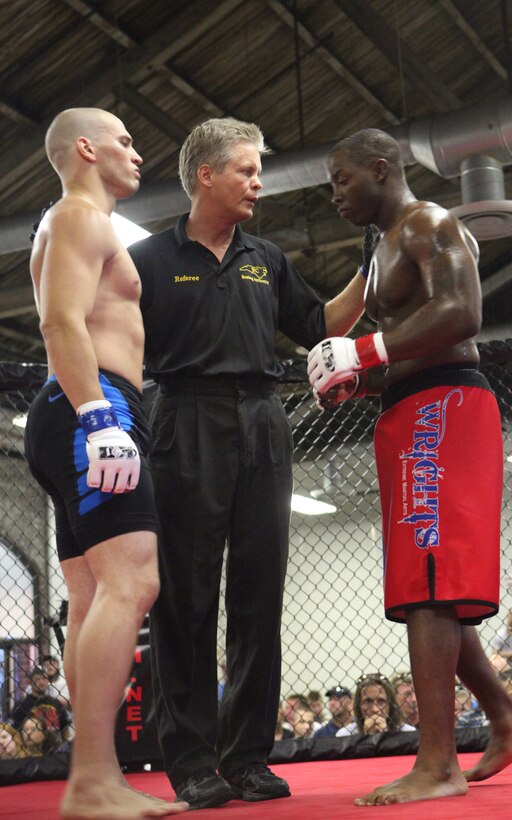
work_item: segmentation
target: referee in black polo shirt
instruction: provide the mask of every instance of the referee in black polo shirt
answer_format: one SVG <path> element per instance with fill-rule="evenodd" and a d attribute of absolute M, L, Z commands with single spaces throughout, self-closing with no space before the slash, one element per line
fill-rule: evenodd
<path fill-rule="evenodd" d="M 141 307 L 145 324 L 147 372 L 160 386 L 151 418 L 154 440 L 151 462 L 161 529 L 159 544 L 161 592 L 151 614 L 152 657 L 158 727 L 166 771 L 177 796 L 195 808 L 215 807 L 233 799 L 257 801 L 289 796 L 288 784 L 265 766 L 274 741 L 281 680 L 280 622 L 287 559 L 292 477 L 292 434 L 276 389 L 275 332 L 279 330 L 308 349 L 329 335 L 345 335 L 363 311 L 364 278 L 358 272 L 344 292 L 324 306 L 275 244 L 245 233 L 238 224 L 251 219 L 261 186 L 261 154 L 265 151 L 262 132 L 256 125 L 227 118 L 211 119 L 194 128 L 180 151 L 180 178 L 192 204 L 175 228 L 140 241 L 129 248 L 142 280 Z M 228 542 L 226 602 L 227 616 L 227 681 L 218 711 L 216 649 L 219 594 L 223 549 Z"/>

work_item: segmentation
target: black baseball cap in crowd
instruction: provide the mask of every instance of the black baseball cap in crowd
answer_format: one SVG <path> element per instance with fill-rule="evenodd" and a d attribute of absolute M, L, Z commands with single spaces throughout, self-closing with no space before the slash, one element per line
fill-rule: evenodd
<path fill-rule="evenodd" d="M 349 689 L 341 685 L 337 685 L 330 688 L 325 693 L 327 697 L 352 697 L 352 694 Z"/>

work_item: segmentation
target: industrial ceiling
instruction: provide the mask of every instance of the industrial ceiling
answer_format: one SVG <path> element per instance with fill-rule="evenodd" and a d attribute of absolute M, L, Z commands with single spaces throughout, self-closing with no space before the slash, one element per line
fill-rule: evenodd
<path fill-rule="evenodd" d="M 275 240 L 292 258 L 307 281 L 326 299 L 336 294 L 353 275 L 360 257 L 361 232 L 339 219 L 331 202 L 323 160 L 327 145 L 360 128 L 377 126 L 399 137 L 407 156 L 407 178 L 417 197 L 460 209 L 466 219 L 480 222 L 481 277 L 484 302 L 483 339 L 511 336 L 512 277 L 512 116 L 510 35 L 512 8 L 509 0 L 235 0 L 103 0 L 0 0 L 0 361 L 45 361 L 28 269 L 30 224 L 43 206 L 60 195 L 58 179 L 43 155 L 45 130 L 57 112 L 71 106 L 98 106 L 112 111 L 123 119 L 144 159 L 142 191 L 121 209 L 153 232 L 172 226 L 187 204 L 177 183 L 178 150 L 192 126 L 212 116 L 230 115 L 260 124 L 272 153 L 263 160 L 264 195 L 247 230 Z M 300 355 L 289 340 L 279 335 L 276 350 L 283 359 Z M 361 331 L 371 328 L 366 319 L 361 319 Z"/>

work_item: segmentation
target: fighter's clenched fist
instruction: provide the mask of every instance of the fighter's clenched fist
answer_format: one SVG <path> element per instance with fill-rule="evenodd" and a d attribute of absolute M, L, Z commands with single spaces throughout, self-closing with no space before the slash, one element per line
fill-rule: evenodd
<path fill-rule="evenodd" d="M 374 367 L 388 362 L 388 357 L 381 332 L 361 337 L 355 340 L 345 337 L 336 337 L 324 339 L 309 352 L 307 370 L 310 383 L 321 394 L 325 393 L 331 387 L 352 377 L 357 371 Z"/>

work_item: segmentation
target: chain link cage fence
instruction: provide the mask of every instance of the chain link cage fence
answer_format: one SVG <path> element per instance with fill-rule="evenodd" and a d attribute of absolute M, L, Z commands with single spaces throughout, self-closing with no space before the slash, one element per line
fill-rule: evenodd
<path fill-rule="evenodd" d="M 353 690 L 354 682 L 363 674 L 376 671 L 388 677 L 409 669 L 405 627 L 383 619 L 380 509 L 372 437 L 379 410 L 378 399 L 368 398 L 346 403 L 333 411 L 320 412 L 312 399 L 303 363 L 283 362 L 280 392 L 294 434 L 294 499 L 291 523 L 289 563 L 284 602 L 282 637 L 283 650 L 282 697 L 318 691 L 323 697 L 328 689 L 339 684 Z M 48 654 L 60 660 L 65 634 L 66 589 L 56 557 L 52 506 L 29 473 L 23 454 L 23 423 L 31 401 L 46 376 L 42 365 L 0 364 L 0 721 L 0 758 L 16 755 L 19 741 L 10 726 L 13 710 L 31 685 L 30 673 Z M 487 654 L 493 653 L 492 642 L 512 606 L 512 340 L 480 345 L 482 368 L 497 396 L 501 414 L 505 449 L 502 530 L 501 613 L 478 628 Z M 224 652 L 225 612 L 221 602 L 218 633 L 219 676 Z M 155 385 L 147 384 L 145 392 L 149 409 Z M 304 502 L 317 504 L 311 511 L 304 507 Z"/>

